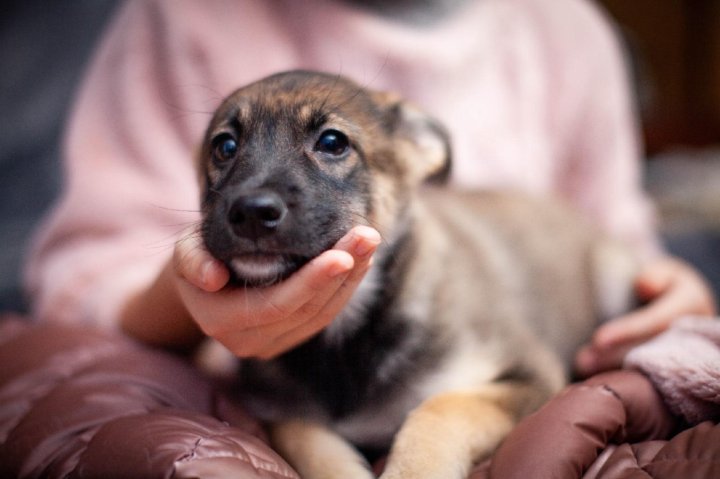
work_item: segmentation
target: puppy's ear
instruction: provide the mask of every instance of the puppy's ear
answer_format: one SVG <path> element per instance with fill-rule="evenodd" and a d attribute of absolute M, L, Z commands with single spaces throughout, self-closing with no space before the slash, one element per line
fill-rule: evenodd
<path fill-rule="evenodd" d="M 395 149 L 400 161 L 404 162 L 410 174 L 418 181 L 424 181 L 436 183 L 445 183 L 449 176 L 451 167 L 451 150 L 449 134 L 443 126 L 436 120 L 411 103 L 401 100 L 393 94 L 383 93 L 377 95 L 377 100 L 386 105 L 386 126 L 395 145 Z"/>

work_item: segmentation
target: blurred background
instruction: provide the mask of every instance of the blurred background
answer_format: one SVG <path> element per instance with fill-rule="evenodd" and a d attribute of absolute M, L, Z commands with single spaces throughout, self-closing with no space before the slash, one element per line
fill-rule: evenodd
<path fill-rule="evenodd" d="M 617 24 L 627 48 L 628 59 L 633 74 L 646 151 L 646 186 L 658 206 L 662 223 L 662 232 L 669 250 L 696 265 L 713 284 L 716 293 L 720 298 L 720 0 L 597 0 L 607 10 Z"/>
<path fill-rule="evenodd" d="M 669 249 L 697 266 L 713 283 L 716 291 L 720 293 L 720 0 L 597 0 L 612 16 L 627 46 L 628 61 L 631 65 L 647 153 L 646 184 L 659 207 L 664 238 Z M 59 159 L 59 141 L 65 117 L 84 67 L 104 26 L 120 2 L 116 0 L 3 0 L 0 4 L 0 207 L 0 310 L 27 311 L 19 285 L 20 267 L 32 230 L 58 193 L 62 175 Z"/>

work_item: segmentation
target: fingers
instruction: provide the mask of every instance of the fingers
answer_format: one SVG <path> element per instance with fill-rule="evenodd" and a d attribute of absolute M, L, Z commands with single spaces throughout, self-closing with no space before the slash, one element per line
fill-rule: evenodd
<path fill-rule="evenodd" d="M 332 295 L 346 278 L 350 271 L 335 275 L 335 270 L 353 268 L 353 258 L 343 252 L 333 252 L 310 263 L 297 274 L 274 286 L 266 288 L 229 288 L 216 292 L 207 292 L 182 279 L 178 283 L 178 288 L 196 322 L 205 334 L 215 338 L 238 356 L 246 357 L 259 355 L 266 348 L 275 341 L 276 337 L 306 319 L 294 313 L 304 304 L 327 295 Z"/>
<path fill-rule="evenodd" d="M 230 277 L 229 271 L 222 263 L 210 255 L 205 248 L 201 238 L 195 234 L 190 234 L 178 241 L 175 246 L 173 260 L 175 270 L 178 275 L 196 287 L 208 292 L 218 291 L 226 285 Z"/>
<path fill-rule="evenodd" d="M 625 356 L 636 344 L 626 344 L 613 348 L 602 350 L 596 349 L 592 344 L 588 344 L 579 350 L 575 358 L 575 372 L 580 377 L 587 377 L 600 372 L 619 368 L 622 364 Z"/>
<path fill-rule="evenodd" d="M 176 262 L 179 281 L 178 286 L 189 310 L 202 330 L 207 334 L 217 339 L 238 356 L 272 357 L 306 340 L 328 325 L 343 308 L 369 268 L 372 256 L 380 241 L 380 235 L 370 227 L 356 227 L 341 239 L 334 248 L 323 253 L 286 280 L 267 288 L 227 288 L 220 291 L 214 288 L 227 281 L 213 263 L 214 259 L 195 241 L 188 239 L 176 247 Z"/>
<path fill-rule="evenodd" d="M 266 310 L 273 317 L 280 319 L 287 317 L 304 307 L 317 301 L 324 302 L 334 293 L 346 279 L 350 272 L 355 266 L 354 258 L 346 252 L 337 250 L 330 250 L 323 253 L 303 267 L 297 273 L 286 280 L 271 287 L 247 291 L 251 308 Z"/>
<path fill-rule="evenodd" d="M 707 284 L 692 268 L 677 260 L 667 259 L 651 265 L 639 275 L 636 285 L 638 296 L 650 301 L 648 305 L 609 322 L 600 327 L 593 338 L 593 344 L 600 348 L 606 348 L 629 342 L 638 342 L 652 337 L 668 328 L 672 322 L 682 316 L 690 314 L 703 315 L 713 315 L 715 310 L 712 294 Z"/>
<path fill-rule="evenodd" d="M 304 307 L 309 307 L 312 315 L 312 304 L 325 304 L 341 285 L 354 288 L 363 276 L 368 262 L 380 242 L 379 234 L 373 229 L 361 226 L 354 228 L 339 241 L 334 248 L 321 254 L 285 281 L 271 287 L 249 291 L 256 297 L 249 298 L 275 309 L 279 317 L 289 316 Z M 340 283 L 332 280 L 346 274 Z M 259 309 L 260 304 L 250 306 Z"/>
<path fill-rule="evenodd" d="M 312 299 L 304 301 L 302 305 L 294 312 L 298 320 L 290 329 L 284 325 L 268 325 L 264 332 L 277 339 L 258 356 L 265 359 L 275 356 L 305 341 L 329 325 L 332 321 L 344 308 L 364 277 L 372 262 L 372 255 L 380 242 L 380 236 L 374 229 L 363 227 L 357 227 L 339 241 L 334 250 L 330 250 L 321 256 L 333 253 L 340 253 L 342 249 L 353 255 L 353 268 L 337 287 L 332 289 L 318 290 Z"/>
<path fill-rule="evenodd" d="M 350 232 L 340 239 L 333 249 L 338 249 L 346 251 L 352 254 L 359 259 L 369 256 L 377 247 L 381 241 L 380 235 L 375 229 L 365 226 L 355 226 Z"/>
<path fill-rule="evenodd" d="M 635 280 L 635 291 L 639 298 L 643 300 L 651 300 L 657 297 L 670 287 L 674 281 L 677 274 L 681 272 L 684 266 L 681 262 L 670 258 L 664 258 L 664 259 L 654 262 L 642 269 Z"/>
<path fill-rule="evenodd" d="M 647 305 L 625 315 L 608 322 L 598 328 L 589 344 L 580 349 L 576 356 L 575 366 L 578 373 L 584 376 L 620 366 L 627 352 L 635 346 L 653 337 L 669 328 L 673 321 L 683 316 L 691 314 L 711 317 L 715 312 L 715 304 L 708 285 L 702 277 L 690 266 L 678 260 L 670 258 L 663 258 L 647 266 L 639 275 L 636 281 L 636 292 L 640 298 L 650 302 Z"/>
<path fill-rule="evenodd" d="M 606 349 L 624 343 L 635 342 L 652 337 L 668 328 L 671 322 L 685 312 L 685 300 L 682 292 L 673 290 L 649 305 L 624 316 L 615 319 L 601 326 L 593 337 L 593 344 L 600 349 Z"/>
<path fill-rule="evenodd" d="M 267 359 L 275 356 L 307 340 L 329 325 L 341 312 L 358 286 L 371 264 L 371 259 L 357 266 L 344 282 L 324 304 L 317 310 L 306 316 L 308 320 L 301 323 L 295 328 L 280 335 L 272 346 L 260 358 Z M 318 307 L 313 304 L 313 308 Z"/>
<path fill-rule="evenodd" d="M 278 336 L 276 342 L 260 356 L 266 359 L 277 355 L 303 342 L 316 334 L 331 323 L 347 304 L 372 264 L 372 255 L 381 241 L 379 234 L 373 229 L 365 227 L 357 227 L 337 243 L 335 248 L 344 250 L 354 255 L 355 266 L 338 289 L 316 301 L 309 302 L 302 306 L 300 310 L 301 315 L 309 319 L 296 327 Z"/>

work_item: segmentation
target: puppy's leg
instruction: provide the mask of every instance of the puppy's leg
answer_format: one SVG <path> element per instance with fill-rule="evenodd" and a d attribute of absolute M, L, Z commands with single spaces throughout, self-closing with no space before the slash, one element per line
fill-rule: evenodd
<path fill-rule="evenodd" d="M 372 472 L 368 463 L 353 446 L 331 430 L 319 424 L 300 420 L 294 420 L 274 424 L 271 429 L 271 439 L 276 450 L 293 466 L 303 479 L 371 479 L 375 477 Z"/>
<path fill-rule="evenodd" d="M 396 437 L 382 479 L 465 479 L 473 463 L 491 453 L 514 426 L 518 413 L 527 408 L 527 402 L 522 401 L 522 397 L 527 398 L 528 387 L 521 386 L 516 388 L 490 385 L 491 390 L 480 392 L 456 392 L 439 395 L 427 400 L 411 413 Z M 516 397 L 513 391 L 519 393 Z"/>

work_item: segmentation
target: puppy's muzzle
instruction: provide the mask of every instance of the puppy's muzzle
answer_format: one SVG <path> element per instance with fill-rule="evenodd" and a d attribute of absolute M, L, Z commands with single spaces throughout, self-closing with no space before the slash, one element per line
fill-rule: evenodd
<path fill-rule="evenodd" d="M 286 218 L 288 209 L 284 201 L 273 191 L 261 190 L 250 193 L 242 194 L 234 199 L 228 211 L 227 220 L 234 234 L 239 237 L 255 239 L 274 233 Z"/>

